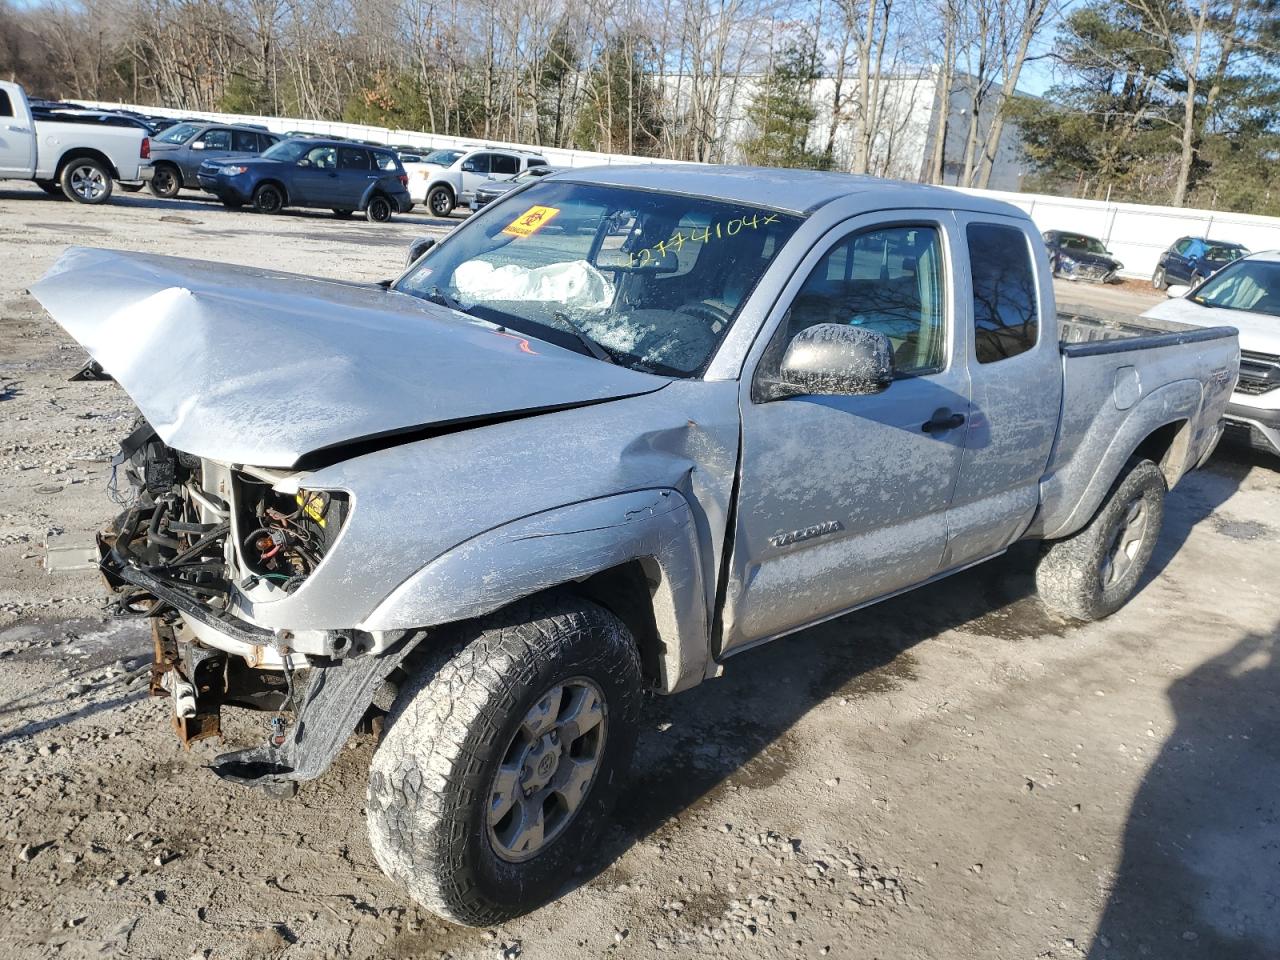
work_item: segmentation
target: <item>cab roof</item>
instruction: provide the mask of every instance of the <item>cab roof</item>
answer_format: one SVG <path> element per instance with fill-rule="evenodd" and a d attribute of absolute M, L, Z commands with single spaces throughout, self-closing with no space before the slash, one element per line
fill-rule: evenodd
<path fill-rule="evenodd" d="M 660 163 L 574 168 L 554 175 L 556 179 L 632 188 L 660 190 L 775 209 L 805 215 L 839 198 L 865 196 L 868 210 L 903 207 L 957 209 L 1028 219 L 1026 213 L 1013 205 L 945 187 L 923 185 L 868 176 L 806 170 L 746 166 Z"/>

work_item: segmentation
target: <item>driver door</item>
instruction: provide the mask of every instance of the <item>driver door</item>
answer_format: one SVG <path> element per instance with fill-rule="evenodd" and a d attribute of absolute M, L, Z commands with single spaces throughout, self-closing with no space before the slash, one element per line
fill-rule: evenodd
<path fill-rule="evenodd" d="M 290 201 L 295 204 L 321 206 L 340 206 L 336 200 L 331 203 L 330 199 L 338 189 L 337 152 L 335 147 L 322 145 L 312 148 L 298 161 L 289 184 Z"/>
<path fill-rule="evenodd" d="M 939 573 L 948 536 L 946 516 L 961 463 L 969 404 L 969 379 L 966 365 L 967 325 L 960 323 L 951 257 L 955 220 L 948 212 L 921 212 L 909 221 L 878 222 L 865 216 L 829 233 L 804 260 L 774 309 L 772 334 L 743 379 L 741 463 L 729 586 L 724 608 L 720 654 L 783 634 L 926 580 Z M 870 395 L 769 397 L 789 340 L 800 330 L 818 323 L 851 323 L 886 334 L 894 348 L 896 378 L 884 392 Z"/>
<path fill-rule="evenodd" d="M 491 156 L 487 153 L 478 153 L 466 159 L 461 166 L 461 185 L 462 195 L 469 200 L 473 195 L 475 190 L 488 180 L 491 168 Z"/>

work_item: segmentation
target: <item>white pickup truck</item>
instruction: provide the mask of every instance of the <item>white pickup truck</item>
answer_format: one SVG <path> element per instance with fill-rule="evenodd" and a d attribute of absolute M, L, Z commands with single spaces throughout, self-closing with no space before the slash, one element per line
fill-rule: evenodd
<path fill-rule="evenodd" d="M 61 194 L 74 201 L 91 204 L 103 203 L 111 196 L 113 180 L 136 181 L 141 179 L 140 168 L 150 156 L 150 142 L 145 130 L 139 127 L 99 125 L 34 119 L 24 88 L 15 83 L 0 81 L 0 179 L 32 180 L 51 196 Z"/>

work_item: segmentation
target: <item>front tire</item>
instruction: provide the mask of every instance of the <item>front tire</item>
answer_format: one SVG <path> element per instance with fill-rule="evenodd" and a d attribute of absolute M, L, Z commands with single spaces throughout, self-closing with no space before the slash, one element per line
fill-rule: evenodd
<path fill-rule="evenodd" d="M 1163 266 L 1158 266 L 1153 274 L 1152 283 L 1153 287 L 1157 290 L 1164 290 L 1168 287 L 1166 272 Z"/>
<path fill-rule="evenodd" d="M 392 219 L 393 211 L 392 205 L 388 198 L 379 194 L 370 198 L 365 211 L 366 218 L 369 222 L 380 223 L 386 223 Z"/>
<path fill-rule="evenodd" d="M 70 160 L 62 170 L 59 179 L 62 191 L 67 198 L 79 203 L 94 205 L 104 203 L 110 198 L 112 190 L 112 181 L 110 171 L 101 163 L 94 159 L 86 157 Z"/>
<path fill-rule="evenodd" d="M 1131 460 L 1128 471 L 1120 477 L 1089 524 L 1074 535 L 1051 544 L 1042 555 L 1036 571 L 1037 588 L 1043 602 L 1052 609 L 1079 620 L 1090 621 L 1105 618 L 1120 608 L 1132 595 L 1150 559 L 1161 530 L 1167 484 L 1163 473 L 1152 460 Z"/>
<path fill-rule="evenodd" d="M 426 198 L 426 204 L 431 213 L 438 217 L 446 217 L 450 215 L 455 207 L 456 203 L 452 190 L 446 186 L 436 186 L 430 190 Z"/>
<path fill-rule="evenodd" d="M 641 671 L 637 648 L 625 625 L 603 608 L 567 595 L 544 595 L 475 621 L 448 627 L 434 658 L 401 690 L 371 767 L 367 804 L 368 832 L 378 865 L 426 908 L 454 922 L 477 926 L 494 924 L 526 912 L 558 896 L 603 828 L 634 749 L 641 698 Z"/>
<path fill-rule="evenodd" d="M 177 169 L 170 164 L 164 163 L 156 166 L 149 184 L 150 191 L 154 196 L 164 199 L 171 199 L 177 196 L 182 186 L 181 176 Z"/>
<path fill-rule="evenodd" d="M 284 206 L 285 198 L 280 188 L 273 184 L 268 183 L 258 187 L 253 195 L 253 202 L 255 210 L 260 213 L 272 215 L 280 213 Z"/>

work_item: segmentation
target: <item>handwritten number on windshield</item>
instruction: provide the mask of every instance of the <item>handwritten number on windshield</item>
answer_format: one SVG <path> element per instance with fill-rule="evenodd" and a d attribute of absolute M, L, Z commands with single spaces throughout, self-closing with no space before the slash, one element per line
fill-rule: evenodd
<path fill-rule="evenodd" d="M 769 214 L 763 217 L 757 214 L 736 218 L 723 223 L 719 222 L 700 228 L 693 228 L 687 236 L 680 230 L 670 237 L 629 255 L 627 267 L 645 266 L 655 261 L 655 253 L 657 259 L 665 259 L 669 252 L 680 253 L 685 243 L 708 243 L 715 239 L 737 236 L 744 228 L 756 229 L 780 222 L 776 214 Z"/>

